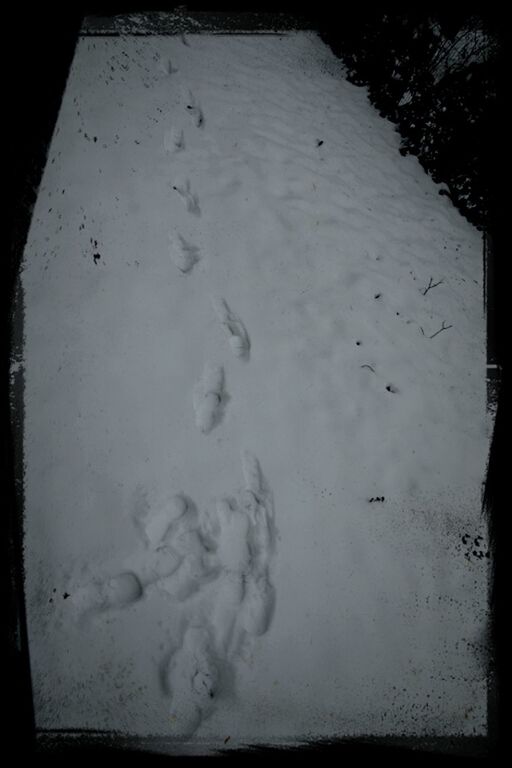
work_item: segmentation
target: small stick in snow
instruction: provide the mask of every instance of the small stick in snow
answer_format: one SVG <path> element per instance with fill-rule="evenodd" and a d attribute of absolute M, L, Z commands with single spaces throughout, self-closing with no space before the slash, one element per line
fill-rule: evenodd
<path fill-rule="evenodd" d="M 433 283 L 432 277 L 430 277 L 428 286 L 422 291 L 422 295 L 425 296 L 429 290 L 436 287 L 442 283 L 444 282 L 443 279 L 435 283 Z"/>
<path fill-rule="evenodd" d="M 363 368 L 367 368 L 371 370 L 371 371 L 375 373 L 375 371 L 373 367 L 371 365 L 367 364 L 364 364 L 359 367 Z"/>
<path fill-rule="evenodd" d="M 442 327 L 428 338 L 432 339 L 440 333 L 444 330 L 448 329 L 452 327 L 452 325 L 445 325 L 443 320 L 442 325 Z"/>

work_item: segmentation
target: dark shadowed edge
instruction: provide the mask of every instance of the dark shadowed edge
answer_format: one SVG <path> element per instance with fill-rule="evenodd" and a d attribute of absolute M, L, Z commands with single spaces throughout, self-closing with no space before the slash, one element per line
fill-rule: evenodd
<path fill-rule="evenodd" d="M 24 378 L 21 362 L 23 354 L 23 298 L 21 290 L 21 261 L 48 149 L 60 104 L 81 18 L 78 13 L 28 9 L 20 5 L 5 11 L 3 18 L 5 39 L 13 46 L 5 80 L 7 139 L 4 145 L 7 169 L 7 248 L 2 264 L 5 272 L 2 283 L 5 293 L 3 306 L 6 312 L 4 324 L 3 389 L 4 478 L 3 495 L 5 502 L 2 519 L 5 526 L 4 574 L 7 599 L 7 637 L 8 641 L 6 701 L 8 717 L 2 746 L 12 748 L 21 757 L 35 750 L 35 728 L 24 595 L 23 534 L 23 492 L 24 458 L 23 454 Z M 11 365 L 14 361 L 19 363 L 11 378 Z"/>
<path fill-rule="evenodd" d="M 162 15 L 155 24 L 154 15 L 143 15 L 144 23 L 130 21 L 129 14 L 139 13 L 137 9 L 109 11 L 79 8 L 63 11 L 11 9 L 8 27 L 23 38 L 31 57 L 17 56 L 17 67 L 9 73 L 12 141 L 8 142 L 10 169 L 10 227 L 7 290 L 6 354 L 4 358 L 5 401 L 4 420 L 6 438 L 4 495 L 8 503 L 6 521 L 7 563 L 6 574 L 10 597 L 8 616 L 9 643 L 8 693 L 12 726 L 7 727 L 8 736 L 18 755 L 33 753 L 37 763 L 78 757 L 117 756 L 124 762 L 170 759 L 161 751 L 174 751 L 172 744 L 161 739 L 136 738 L 113 732 L 35 731 L 23 588 L 22 532 L 23 528 L 23 369 L 18 370 L 9 384 L 9 365 L 22 357 L 23 327 L 23 303 L 20 291 L 20 266 L 33 209 L 78 35 L 136 35 L 198 33 L 280 34 L 296 28 L 322 32 L 322 26 L 338 21 L 331 13 L 301 17 L 275 11 L 238 13 L 229 7 L 227 15 L 217 8 L 215 13 L 175 10 L 172 30 Z M 307 741 L 293 745 L 248 747 L 243 749 L 214 748 L 218 756 L 260 760 L 272 756 L 310 759 L 315 753 L 326 757 L 387 758 L 400 762 L 441 763 L 494 756 L 502 730 L 499 726 L 500 693 L 499 670 L 503 660 L 500 581 L 502 574 L 501 547 L 505 522 L 498 512 L 502 480 L 498 464 L 504 445 L 503 425 L 505 381 L 503 346 L 493 342 L 503 330 L 503 275 L 504 241 L 500 218 L 497 214 L 492 234 L 486 234 L 485 271 L 488 338 L 488 364 L 495 367 L 494 380 L 501 371 L 501 386 L 489 384 L 489 404 L 497 410 L 482 507 L 488 516 L 493 547 L 493 575 L 491 593 L 493 649 L 489 692 L 489 737 L 428 738 L 364 737 L 350 739 Z M 335 44 L 328 42 L 336 55 L 341 55 Z"/>

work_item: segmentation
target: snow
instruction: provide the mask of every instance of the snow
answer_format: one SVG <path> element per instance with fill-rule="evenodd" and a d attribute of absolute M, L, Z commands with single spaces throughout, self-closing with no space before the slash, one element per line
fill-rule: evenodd
<path fill-rule="evenodd" d="M 169 235 L 170 245 L 170 253 L 171 259 L 177 268 L 183 273 L 187 273 L 191 271 L 194 266 L 200 259 L 200 252 L 198 247 L 189 242 L 178 233 L 172 231 Z"/>
<path fill-rule="evenodd" d="M 164 137 L 164 147 L 166 151 L 170 153 L 174 153 L 181 150 L 185 148 L 184 145 L 184 134 L 183 129 L 179 131 L 173 128 L 172 128 L 165 132 Z"/>
<path fill-rule="evenodd" d="M 178 36 L 82 38 L 77 46 L 32 221 L 23 262 L 24 326 L 25 569 L 29 640 L 38 729 L 104 729 L 162 738 L 168 746 L 182 737 L 206 750 L 247 743 L 358 735 L 469 735 L 486 733 L 487 530 L 479 508 L 489 442 L 485 402 L 485 331 L 481 239 L 412 157 L 399 155 L 399 135 L 370 106 L 366 92 L 348 83 L 337 60 L 313 32 L 273 35 L 187 35 L 186 46 Z"/>
<path fill-rule="evenodd" d="M 196 386 L 194 392 L 194 408 L 197 427 L 204 433 L 210 432 L 217 423 L 221 420 L 223 413 L 223 405 L 225 400 L 224 387 L 224 370 L 222 366 L 213 366 L 207 363 L 201 379 Z"/>
<path fill-rule="evenodd" d="M 221 324 L 227 333 L 230 347 L 234 355 L 241 358 L 249 358 L 250 342 L 248 334 L 241 320 L 231 310 L 224 299 L 220 297 L 212 297 L 212 306 Z"/>

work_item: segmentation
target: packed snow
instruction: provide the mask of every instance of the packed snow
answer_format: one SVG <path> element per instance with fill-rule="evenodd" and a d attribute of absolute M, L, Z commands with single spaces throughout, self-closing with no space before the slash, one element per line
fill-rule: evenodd
<path fill-rule="evenodd" d="M 24 254 L 24 458 L 26 600 L 37 728 L 110 730 L 161 738 L 168 748 L 183 739 L 206 750 L 256 743 L 354 735 L 482 735 L 487 729 L 487 530 L 479 507 L 489 441 L 485 396 L 485 330 L 481 239 L 412 158 L 399 155 L 399 134 L 371 108 L 366 91 L 346 82 L 341 65 L 315 33 L 297 32 L 280 35 L 221 35 L 86 37 L 79 40 L 56 126 Z"/>

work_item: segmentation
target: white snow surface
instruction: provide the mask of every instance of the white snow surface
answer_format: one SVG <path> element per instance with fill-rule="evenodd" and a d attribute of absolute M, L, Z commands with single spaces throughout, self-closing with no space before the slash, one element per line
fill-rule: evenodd
<path fill-rule="evenodd" d="M 485 403 L 485 334 L 481 237 L 438 192 L 415 158 L 399 156 L 399 134 L 371 107 L 365 90 L 348 84 L 335 57 L 313 32 L 280 35 L 188 35 L 186 46 L 179 37 L 82 38 L 77 46 L 31 225 L 23 262 L 24 332 L 25 569 L 29 637 L 37 727 L 114 730 L 200 744 L 206 749 L 250 743 L 352 735 L 469 735 L 486 733 L 487 530 L 479 505 L 489 440 Z"/>

